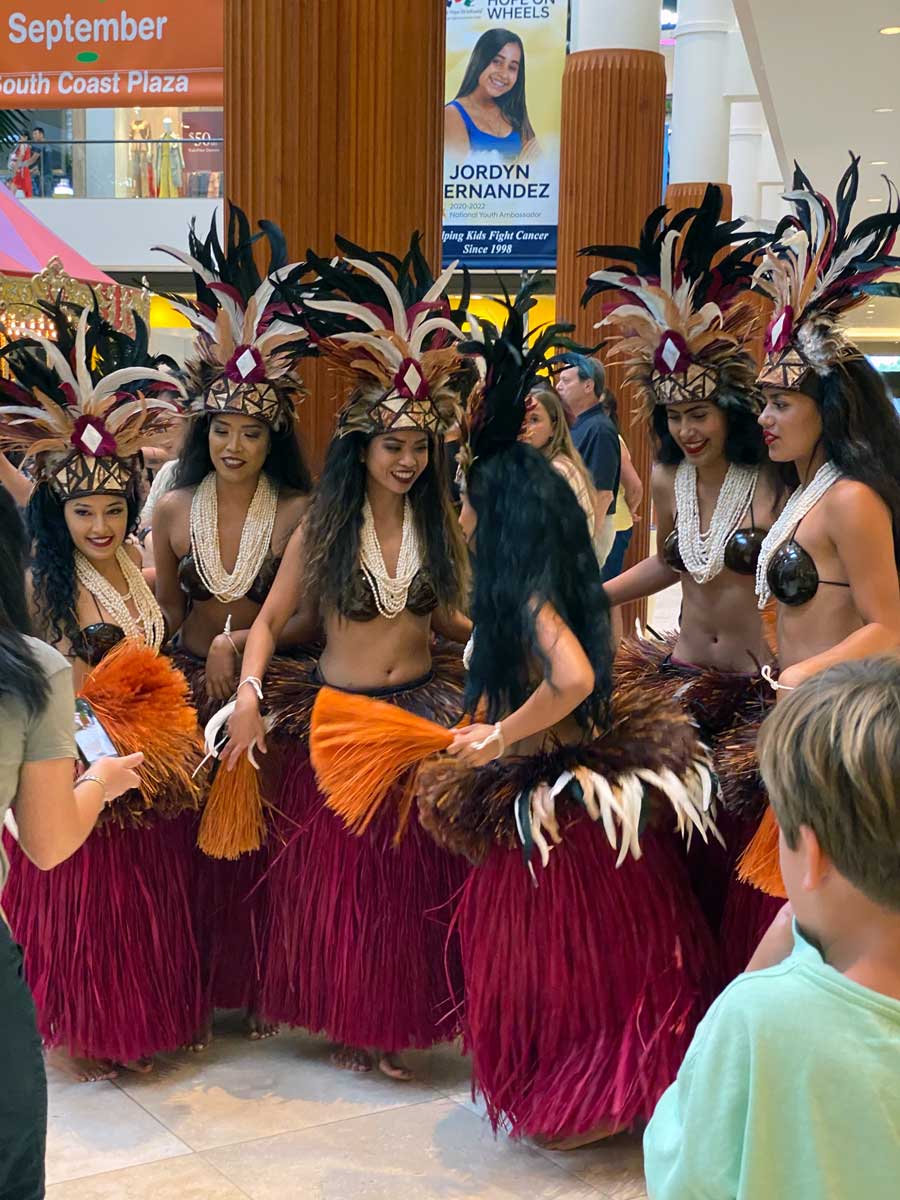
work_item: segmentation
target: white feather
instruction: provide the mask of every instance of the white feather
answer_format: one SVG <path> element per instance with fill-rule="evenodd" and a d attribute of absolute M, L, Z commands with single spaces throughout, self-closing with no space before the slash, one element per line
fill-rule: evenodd
<path fill-rule="evenodd" d="M 363 306 L 345 301 L 319 301 L 311 299 L 305 302 L 309 308 L 329 312 L 348 315 L 364 323 L 373 331 L 382 331 L 386 328 L 381 318 Z"/>
<path fill-rule="evenodd" d="M 205 268 L 202 264 L 188 253 L 168 246 L 158 245 L 150 248 L 155 252 L 160 252 L 168 254 L 189 267 L 195 273 L 208 285 L 217 281 L 219 277 Z"/>
<path fill-rule="evenodd" d="M 451 334 L 454 340 L 461 340 L 462 334 L 458 327 L 448 318 L 432 318 L 417 327 L 410 340 L 410 353 L 416 357 L 420 352 L 425 339 L 433 333 L 442 330 Z"/>
<path fill-rule="evenodd" d="M 406 310 L 401 296 L 396 286 L 386 273 L 373 265 L 362 260 L 348 259 L 348 263 L 380 286 L 392 313 L 394 330 L 404 340 L 408 339 L 409 333 Z"/>

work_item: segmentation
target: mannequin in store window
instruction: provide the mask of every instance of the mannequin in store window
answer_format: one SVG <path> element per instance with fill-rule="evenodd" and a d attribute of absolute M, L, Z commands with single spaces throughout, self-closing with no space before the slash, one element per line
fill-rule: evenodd
<path fill-rule="evenodd" d="M 172 118 L 166 115 L 163 119 L 163 130 L 160 140 L 156 145 L 155 163 L 157 186 L 157 193 L 160 198 L 170 198 L 182 196 L 184 172 L 184 159 L 180 136 L 174 132 Z"/>
<path fill-rule="evenodd" d="M 144 118 L 140 107 L 135 107 L 129 129 L 129 139 L 132 143 L 129 149 L 130 178 L 133 198 L 146 198 L 154 195 L 153 178 L 153 167 L 150 160 L 148 142 L 152 135 L 150 123 Z"/>

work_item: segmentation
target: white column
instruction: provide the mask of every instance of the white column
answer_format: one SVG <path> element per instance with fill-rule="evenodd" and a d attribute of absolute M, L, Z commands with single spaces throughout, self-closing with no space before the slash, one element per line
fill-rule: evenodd
<path fill-rule="evenodd" d="M 571 51 L 599 49 L 639 49 L 659 52 L 661 0 L 572 0 L 571 25 Z"/>
<path fill-rule="evenodd" d="M 731 0 L 680 0 L 675 38 L 675 55 L 670 172 L 670 183 L 725 182 L 728 176 L 730 106 L 725 94 L 728 59 L 728 36 L 735 23 Z"/>
<path fill-rule="evenodd" d="M 728 182 L 732 188 L 734 218 L 743 217 L 756 221 L 761 217 L 761 151 L 766 125 L 761 102 L 734 102 L 731 107 L 731 119 Z"/>

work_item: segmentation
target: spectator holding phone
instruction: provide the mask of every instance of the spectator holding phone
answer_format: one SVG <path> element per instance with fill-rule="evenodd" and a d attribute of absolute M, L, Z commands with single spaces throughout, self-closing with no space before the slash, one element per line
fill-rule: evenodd
<path fill-rule="evenodd" d="M 59 652 L 30 635 L 24 580 L 27 540 L 15 503 L 5 488 L 0 487 L 0 821 L 13 809 L 21 848 L 38 869 L 49 870 L 75 852 L 89 835 L 106 803 L 139 784 L 136 771 L 144 756 L 98 759 L 74 784 L 73 691 L 71 667 Z M 44 1195 L 44 1151 L 47 1116 L 46 1080 L 33 1002 L 22 973 L 22 954 L 4 919 L 0 920 L 0 1079 L 0 1196 L 25 1200 L 37 1200 Z M 8 868 L 5 852 L 0 845 L 0 889 L 5 884 Z"/>

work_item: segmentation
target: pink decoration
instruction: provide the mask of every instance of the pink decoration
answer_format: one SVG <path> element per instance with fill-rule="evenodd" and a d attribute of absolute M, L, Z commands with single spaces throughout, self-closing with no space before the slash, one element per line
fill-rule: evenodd
<path fill-rule="evenodd" d="M 792 306 L 787 306 L 773 318 L 767 329 L 764 346 L 767 353 L 777 353 L 785 349 L 790 343 L 794 325 L 794 312 Z"/>
<path fill-rule="evenodd" d="M 116 455 L 117 445 L 116 440 L 101 418 L 89 415 L 83 415 L 76 420 L 71 439 L 71 444 L 80 454 L 96 457 L 107 457 Z"/>
<path fill-rule="evenodd" d="M 266 379 L 265 369 L 261 355 L 256 347 L 238 346 L 226 365 L 225 374 L 230 381 L 237 384 L 246 383 L 259 383 Z"/>
<path fill-rule="evenodd" d="M 678 372 L 685 372 L 692 362 L 685 340 L 678 332 L 669 330 L 664 335 L 656 351 L 654 358 L 654 367 L 662 375 L 668 375 Z"/>

